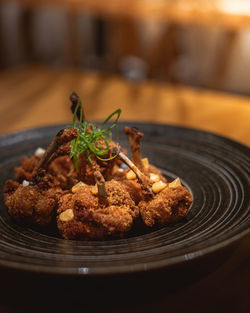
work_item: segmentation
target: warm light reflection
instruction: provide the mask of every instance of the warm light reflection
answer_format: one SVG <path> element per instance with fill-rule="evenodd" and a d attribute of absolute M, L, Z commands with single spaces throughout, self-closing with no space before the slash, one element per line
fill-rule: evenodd
<path fill-rule="evenodd" d="M 248 0 L 221 0 L 219 4 L 220 9 L 225 12 L 231 14 L 246 15 L 250 15 L 250 1 Z"/>

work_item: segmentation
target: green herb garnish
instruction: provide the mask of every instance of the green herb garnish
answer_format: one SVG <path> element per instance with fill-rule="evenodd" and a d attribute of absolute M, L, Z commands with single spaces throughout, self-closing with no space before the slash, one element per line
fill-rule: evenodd
<path fill-rule="evenodd" d="M 100 161 L 108 161 L 114 159 L 116 155 L 109 158 L 104 158 L 102 157 L 108 153 L 110 149 L 109 145 L 112 139 L 112 134 L 111 130 L 116 126 L 116 141 L 118 141 L 119 130 L 117 123 L 121 113 L 121 109 L 118 109 L 108 116 L 108 117 L 99 127 L 96 125 L 82 120 L 83 114 L 83 109 L 82 102 L 79 98 L 74 112 L 72 125 L 69 127 L 78 129 L 78 137 L 71 141 L 71 151 L 69 157 L 73 159 L 75 166 L 76 170 L 78 170 L 78 160 L 81 154 L 85 154 L 90 162 L 92 162 L 91 157 L 91 151 Z M 116 116 L 115 120 L 108 128 L 104 128 L 113 116 Z M 77 123 L 77 113 L 80 108 L 80 116 L 79 123 Z"/>

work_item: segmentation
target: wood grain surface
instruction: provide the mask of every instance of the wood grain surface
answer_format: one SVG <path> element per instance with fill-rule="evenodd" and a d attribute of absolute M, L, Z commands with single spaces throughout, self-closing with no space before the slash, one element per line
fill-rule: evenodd
<path fill-rule="evenodd" d="M 32 66 L 14 70 L 10 70 L 0 73 L 0 134 L 4 134 L 33 127 L 57 123 L 66 123 L 70 121 L 71 117 L 69 96 L 72 91 L 76 91 L 83 100 L 88 120 L 102 120 L 118 108 L 122 109 L 121 120 L 143 121 L 174 124 L 202 129 L 220 134 L 249 145 L 250 141 L 250 98 L 217 92 L 186 87 L 182 87 L 150 81 L 136 84 L 125 80 L 117 76 L 110 76 L 94 72 L 89 72 L 73 69 L 60 70 Z"/>

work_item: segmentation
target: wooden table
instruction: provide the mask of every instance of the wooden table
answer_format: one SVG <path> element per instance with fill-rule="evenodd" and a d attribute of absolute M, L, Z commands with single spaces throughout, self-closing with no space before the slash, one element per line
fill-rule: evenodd
<path fill-rule="evenodd" d="M 95 72 L 89 72 L 73 69 L 59 70 L 32 66 L 4 72 L 0 72 L 0 135 L 26 128 L 56 123 L 65 123 L 71 120 L 69 95 L 75 90 L 83 100 L 88 120 L 102 120 L 110 113 L 118 108 L 122 109 L 121 120 L 135 120 L 153 122 L 177 124 L 185 126 L 198 128 L 224 135 L 248 145 L 250 144 L 250 98 L 188 87 L 182 87 L 150 81 L 136 84 L 125 80 L 117 76 L 109 76 Z"/>
<path fill-rule="evenodd" d="M 0 134 L 3 134 L 32 127 L 56 123 L 63 123 L 71 120 L 71 114 L 69 110 L 69 95 L 73 90 L 77 91 L 84 101 L 87 116 L 89 120 L 103 119 L 110 113 L 119 107 L 123 110 L 121 119 L 178 124 L 203 129 L 227 136 L 246 144 L 250 144 L 250 98 L 185 87 L 180 87 L 149 81 L 137 84 L 126 81 L 116 76 L 109 76 L 96 73 L 70 69 L 60 70 L 32 66 L 13 71 L 0 72 Z M 249 251 L 250 235 L 240 242 L 240 244 L 228 261 L 215 272 L 202 280 L 178 292 L 150 302 L 140 303 L 109 312 L 178 312 L 209 313 L 207 312 L 247 313 L 250 309 L 249 291 L 250 287 L 250 255 Z M 12 312 L 11 304 L 7 307 L 0 304 L 0 311 L 4 313 Z"/>
<path fill-rule="evenodd" d="M 0 73 L 0 134 L 3 134 L 27 128 L 57 123 L 65 123 L 70 121 L 71 117 L 69 96 L 72 91 L 76 90 L 83 100 L 88 120 L 102 120 L 110 113 L 118 108 L 122 109 L 121 120 L 136 120 L 152 122 L 176 124 L 203 129 L 223 135 L 239 141 L 248 145 L 250 144 L 250 98 L 187 87 L 181 87 L 150 81 L 138 84 L 126 81 L 117 76 L 109 76 L 95 72 L 89 72 L 73 69 L 60 70 L 33 66 L 21 68 L 17 70 L 10 70 Z"/>

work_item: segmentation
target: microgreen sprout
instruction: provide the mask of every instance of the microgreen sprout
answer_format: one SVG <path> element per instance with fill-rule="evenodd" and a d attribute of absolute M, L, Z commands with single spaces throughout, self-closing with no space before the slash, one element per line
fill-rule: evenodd
<path fill-rule="evenodd" d="M 78 137 L 71 141 L 71 151 L 69 157 L 73 159 L 75 166 L 76 170 L 78 170 L 78 160 L 81 154 L 86 154 L 88 160 L 92 163 L 91 154 L 92 152 L 99 160 L 104 161 L 108 161 L 113 159 L 117 156 L 115 155 L 108 158 L 103 157 L 108 154 L 110 150 L 110 143 L 112 139 L 112 129 L 116 127 L 116 141 L 118 141 L 119 130 L 117 123 L 121 113 L 121 109 L 118 109 L 108 116 L 105 120 L 99 127 L 92 123 L 87 122 L 82 118 L 84 113 L 83 108 L 82 102 L 79 97 L 77 103 L 75 107 L 72 125 L 69 127 L 78 129 Z M 106 128 L 107 124 L 114 116 L 115 118 L 114 122 Z M 77 124 L 77 114 L 80 118 Z M 79 114 L 79 110 L 80 112 L 80 117 Z"/>

